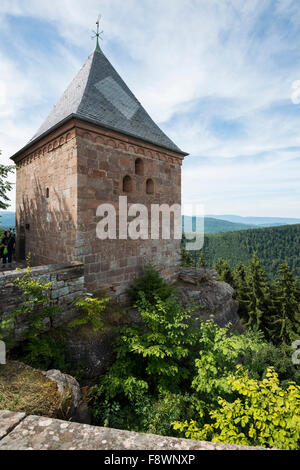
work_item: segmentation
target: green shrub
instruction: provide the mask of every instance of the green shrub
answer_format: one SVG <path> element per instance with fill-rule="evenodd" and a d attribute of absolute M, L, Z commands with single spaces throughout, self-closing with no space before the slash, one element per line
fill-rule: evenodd
<path fill-rule="evenodd" d="M 291 380 L 299 385 L 300 385 L 300 366 L 292 363 L 292 359 L 293 350 L 285 345 L 277 346 L 277 347 L 270 343 L 265 343 L 262 347 L 257 350 L 248 351 L 246 355 L 244 363 L 246 368 L 250 371 L 251 377 L 260 380 L 264 379 L 268 368 L 274 367 L 278 375 L 282 387 L 286 388 Z"/>
<path fill-rule="evenodd" d="M 147 265 L 142 276 L 127 290 L 128 295 L 131 300 L 134 304 L 140 300 L 140 294 L 143 294 L 144 298 L 149 302 L 155 302 L 155 298 L 160 298 L 161 300 L 165 300 L 176 293 L 175 288 L 167 283 L 160 275 L 158 271 L 151 265 Z"/>
<path fill-rule="evenodd" d="M 186 267 L 192 267 L 196 264 L 195 263 L 194 259 L 191 253 L 183 247 L 181 249 L 181 266 Z"/>
<path fill-rule="evenodd" d="M 69 326 L 73 327 L 85 325 L 89 325 L 94 332 L 98 331 L 105 330 L 106 326 L 104 321 L 102 317 L 102 314 L 105 310 L 110 299 L 106 298 L 99 299 L 97 298 L 88 297 L 79 299 L 75 302 L 75 306 L 79 309 L 80 313 L 79 317 L 69 322 Z"/>
<path fill-rule="evenodd" d="M 64 360 L 64 340 L 54 337 L 52 333 L 45 333 L 45 322 L 60 311 L 60 307 L 51 304 L 50 291 L 53 283 L 49 282 L 45 283 L 38 278 L 33 277 L 30 266 L 28 266 L 22 275 L 13 282 L 21 291 L 25 299 L 13 312 L 6 317 L 5 321 L 0 322 L 0 338 L 4 338 L 11 356 L 32 366 L 37 368 L 44 369 L 56 367 L 62 369 L 66 367 Z M 28 327 L 24 334 L 24 340 L 20 345 L 16 345 L 16 342 L 10 338 L 10 332 L 14 328 L 16 321 L 19 316 L 23 317 L 28 325 Z"/>
<path fill-rule="evenodd" d="M 250 331 L 243 335 L 233 334 L 230 330 L 230 324 L 224 328 L 219 327 L 213 320 L 209 320 L 199 325 L 199 333 L 200 335 L 198 356 L 195 361 L 196 373 L 192 382 L 192 386 L 201 396 L 209 406 L 215 401 L 217 401 L 219 394 L 223 396 L 231 392 L 227 379 L 229 373 L 234 371 L 237 364 L 251 351 L 258 352 L 264 343 L 261 335 Z"/>
<path fill-rule="evenodd" d="M 25 298 L 23 302 L 0 323 L 0 339 L 5 339 L 10 350 L 14 346 L 14 342 L 9 337 L 11 331 L 14 327 L 18 316 L 21 316 L 26 319 L 26 323 L 28 323 L 28 327 L 25 332 L 25 339 L 29 348 L 32 342 L 38 339 L 45 329 L 45 321 L 53 316 L 60 311 L 60 307 L 51 304 L 50 299 L 50 290 L 52 286 L 52 282 L 44 283 L 39 279 L 32 276 L 31 268 L 28 266 L 24 271 L 23 275 L 15 280 L 14 283 L 20 290 Z"/>
<path fill-rule="evenodd" d="M 248 372 L 238 365 L 236 374 L 228 377 L 228 385 L 239 395 L 235 401 L 229 402 L 219 397 L 219 408 L 210 413 L 212 423 L 199 428 L 196 421 L 174 422 L 174 428 L 185 432 L 186 437 L 196 440 L 211 440 L 215 442 L 250 445 L 293 450 L 299 449 L 300 431 L 300 387 L 291 383 L 287 390 L 283 390 L 279 385 L 278 376 L 273 368 L 268 369 L 265 380 L 259 381 L 250 378 Z"/>
<path fill-rule="evenodd" d="M 184 311 L 174 296 L 164 300 L 155 295 L 153 304 L 148 301 L 144 295 L 140 292 L 140 299 L 136 305 L 143 321 L 143 325 L 135 325 L 123 328 L 119 337 L 116 342 L 117 359 L 103 380 L 106 396 L 112 399 L 123 393 L 129 401 L 133 401 L 142 393 L 149 390 L 156 392 L 164 389 L 173 390 L 193 372 L 193 362 L 189 354 L 189 347 L 197 342 L 197 330 L 189 324 L 190 312 Z M 186 359 L 188 364 L 183 364 Z"/>

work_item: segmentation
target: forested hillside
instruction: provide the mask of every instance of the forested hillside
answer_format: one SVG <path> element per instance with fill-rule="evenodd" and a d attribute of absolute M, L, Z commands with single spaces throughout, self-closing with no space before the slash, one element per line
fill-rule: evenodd
<path fill-rule="evenodd" d="M 259 228 L 253 224 L 249 225 L 241 223 L 235 223 L 228 221 L 206 217 L 204 219 L 204 230 L 205 234 L 218 233 L 233 231 L 246 230 L 252 228 Z M 183 218 L 183 231 L 186 231 L 184 224 L 192 218 L 192 226 L 193 232 L 196 232 L 196 217 L 191 217 L 187 216 Z"/>
<path fill-rule="evenodd" d="M 300 224 L 293 225 L 255 229 L 233 232 L 205 235 L 205 241 L 202 253 L 206 262 L 209 266 L 213 266 L 219 258 L 227 259 L 230 263 L 231 267 L 236 267 L 240 262 L 247 264 L 253 253 L 257 252 L 263 267 L 270 279 L 273 279 L 280 264 L 287 260 L 294 275 L 300 277 Z M 191 252 L 195 259 L 199 258 L 200 252 Z"/>

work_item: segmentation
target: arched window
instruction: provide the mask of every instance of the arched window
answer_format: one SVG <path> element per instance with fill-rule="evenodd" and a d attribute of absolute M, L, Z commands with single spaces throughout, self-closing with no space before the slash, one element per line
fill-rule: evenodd
<path fill-rule="evenodd" d="M 142 159 L 141 158 L 137 158 L 135 162 L 135 174 L 138 175 L 143 176 L 144 174 L 144 163 Z"/>
<path fill-rule="evenodd" d="M 154 183 L 152 179 L 148 179 L 146 183 L 146 193 L 149 194 L 154 194 Z"/>
<path fill-rule="evenodd" d="M 49 189 L 50 188 L 46 188 L 46 198 L 48 199 L 50 194 Z"/>
<path fill-rule="evenodd" d="M 132 181 L 131 177 L 127 175 L 123 179 L 123 192 L 127 193 L 132 192 Z"/>

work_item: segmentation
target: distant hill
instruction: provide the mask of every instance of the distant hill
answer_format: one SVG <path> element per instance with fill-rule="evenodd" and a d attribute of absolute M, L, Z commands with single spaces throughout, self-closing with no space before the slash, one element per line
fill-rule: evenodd
<path fill-rule="evenodd" d="M 300 223 L 300 218 L 291 218 L 269 217 L 243 217 L 235 215 L 208 215 L 205 217 L 210 217 L 215 219 L 222 220 L 234 223 L 238 223 L 254 225 L 263 227 L 272 226 L 292 225 Z"/>
<path fill-rule="evenodd" d="M 262 228 L 231 232 L 214 234 L 206 234 L 203 252 L 204 258 L 211 267 L 219 258 L 228 259 L 234 268 L 239 262 L 247 263 L 255 251 L 261 260 L 266 272 L 271 279 L 274 277 L 279 265 L 287 259 L 294 274 L 300 278 L 300 224 L 276 227 Z M 192 252 L 197 257 L 200 255 L 196 252 Z"/>
<path fill-rule="evenodd" d="M 252 228 L 257 228 L 257 226 L 253 224 L 233 223 L 228 221 L 220 220 L 208 217 L 204 217 L 204 230 L 205 234 L 224 233 L 222 232 L 235 231 L 246 230 Z M 191 217 L 187 216 L 186 219 L 192 219 L 192 223 L 193 231 L 194 233 L 196 230 L 196 217 Z M 183 232 L 184 230 L 184 218 L 183 220 Z"/>
<path fill-rule="evenodd" d="M 4 211 L 0 211 L 0 228 L 7 229 L 16 227 L 15 226 L 15 212 Z"/>

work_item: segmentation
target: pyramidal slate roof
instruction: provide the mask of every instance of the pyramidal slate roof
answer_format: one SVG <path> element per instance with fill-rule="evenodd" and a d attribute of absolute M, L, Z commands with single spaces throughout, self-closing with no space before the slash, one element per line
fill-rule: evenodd
<path fill-rule="evenodd" d="M 141 139 L 148 142 L 185 155 L 166 135 L 154 122 L 124 82 L 100 49 L 96 48 L 95 52 L 91 54 L 87 61 L 69 86 L 37 132 L 31 140 L 30 144 L 70 117 L 75 117 L 118 132 Z"/>

